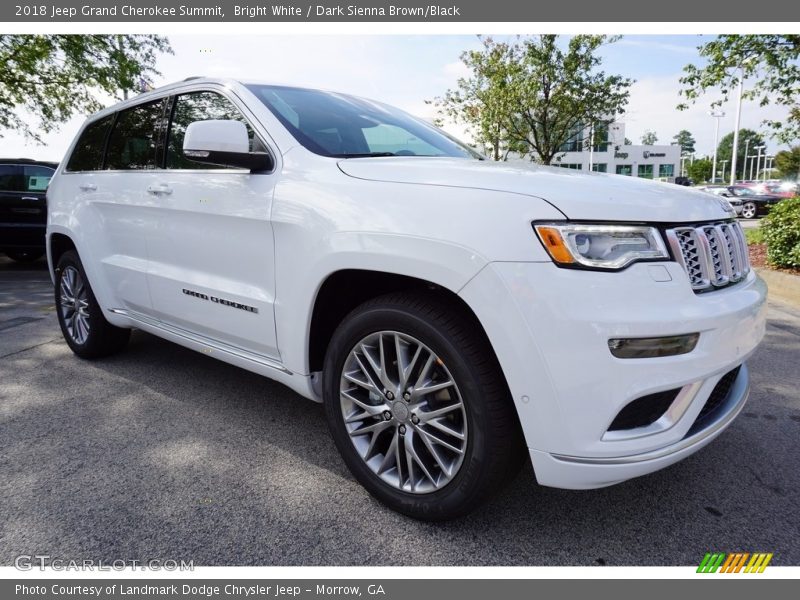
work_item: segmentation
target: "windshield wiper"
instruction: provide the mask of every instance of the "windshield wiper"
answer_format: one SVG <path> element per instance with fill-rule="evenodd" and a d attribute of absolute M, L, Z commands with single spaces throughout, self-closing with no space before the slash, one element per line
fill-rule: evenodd
<path fill-rule="evenodd" d="M 352 153 L 332 154 L 331 157 L 344 158 L 353 158 L 376 157 L 383 157 L 396 156 L 396 154 L 392 152 L 369 152 L 367 153 Z"/>

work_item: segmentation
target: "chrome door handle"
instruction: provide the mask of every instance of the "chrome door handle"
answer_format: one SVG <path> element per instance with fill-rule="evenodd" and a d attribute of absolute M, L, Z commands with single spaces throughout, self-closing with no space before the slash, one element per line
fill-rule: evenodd
<path fill-rule="evenodd" d="M 168 186 L 164 184 L 154 185 L 148 186 L 147 191 L 148 193 L 156 195 L 167 195 L 171 194 L 173 190 Z"/>
<path fill-rule="evenodd" d="M 21 199 L 23 201 L 37 201 L 41 198 L 29 196 L 22 196 Z"/>
<path fill-rule="evenodd" d="M 90 183 L 79 184 L 79 188 L 84 191 L 93 191 L 97 190 L 97 188 L 96 184 Z"/>

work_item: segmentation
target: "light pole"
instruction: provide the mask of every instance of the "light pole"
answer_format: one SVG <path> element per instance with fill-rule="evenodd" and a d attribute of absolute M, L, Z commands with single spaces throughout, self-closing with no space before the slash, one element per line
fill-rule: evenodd
<path fill-rule="evenodd" d="M 722 165 L 721 170 L 721 178 L 724 182 L 725 176 L 725 170 L 726 164 L 730 161 L 727 159 L 725 159 L 721 161 Z"/>
<path fill-rule="evenodd" d="M 731 169 L 730 185 L 735 185 L 735 176 L 737 165 L 737 159 L 739 135 L 741 116 L 744 78 L 744 68 L 742 64 L 739 65 L 740 75 L 738 85 L 738 93 L 736 111 L 734 135 L 732 148 Z"/>
<path fill-rule="evenodd" d="M 744 157 L 743 172 L 743 179 L 746 175 L 747 171 L 747 165 L 749 148 L 750 138 L 746 140 Z M 751 180 L 752 178 L 752 172 L 751 174 Z"/>
<path fill-rule="evenodd" d="M 718 139 L 720 119 L 726 117 L 726 112 L 719 110 L 711 110 L 708 114 L 715 119 L 715 127 L 714 148 L 712 168 L 712 183 L 716 183 L 717 150 L 718 152 Z"/>
<path fill-rule="evenodd" d="M 755 181 L 759 181 L 759 170 L 761 167 L 761 157 L 762 151 L 767 147 L 763 144 L 754 148 L 754 149 L 759 151 L 758 152 L 756 163 Z"/>

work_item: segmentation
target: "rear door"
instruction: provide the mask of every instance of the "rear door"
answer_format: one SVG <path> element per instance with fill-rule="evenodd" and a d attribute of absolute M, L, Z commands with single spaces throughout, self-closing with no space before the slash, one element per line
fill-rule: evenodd
<path fill-rule="evenodd" d="M 253 174 L 246 170 L 211 166 L 193 161 L 184 155 L 182 149 L 185 130 L 191 122 L 211 119 L 240 120 L 248 127 L 252 151 L 265 149 L 242 105 L 237 105 L 232 98 L 215 91 L 197 91 L 178 95 L 173 100 L 165 150 L 165 169 L 147 175 L 147 182 L 139 185 L 158 209 L 158 218 L 148 230 L 149 273 L 148 277 L 154 316 L 162 321 L 234 347 L 272 358 L 278 358 L 274 318 L 274 245 L 270 215 L 277 173 Z"/>
<path fill-rule="evenodd" d="M 0 164 L 0 237 L 0 248 L 16 248 L 45 249 L 45 230 L 47 214 L 45 195 L 47 186 L 54 173 L 54 168 L 27 163 L 17 164 Z"/>

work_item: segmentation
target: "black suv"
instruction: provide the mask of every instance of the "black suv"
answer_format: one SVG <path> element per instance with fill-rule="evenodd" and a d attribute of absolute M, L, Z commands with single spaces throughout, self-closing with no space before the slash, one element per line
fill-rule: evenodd
<path fill-rule="evenodd" d="M 45 254 L 45 233 L 47 216 L 46 199 L 45 195 L 48 184 L 57 167 L 57 163 L 38 161 L 27 159 L 0 159 L 0 252 L 4 253 L 14 260 L 27 262 L 36 260 Z"/>

